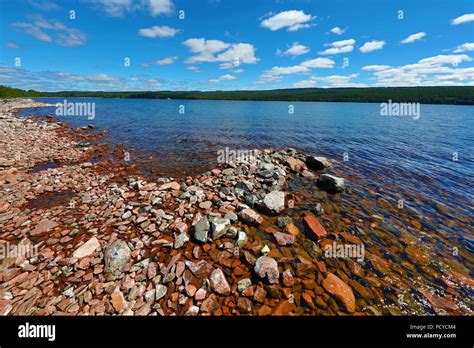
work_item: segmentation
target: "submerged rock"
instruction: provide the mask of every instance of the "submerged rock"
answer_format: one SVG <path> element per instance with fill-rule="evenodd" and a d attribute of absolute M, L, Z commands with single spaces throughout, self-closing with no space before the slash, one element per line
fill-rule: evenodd
<path fill-rule="evenodd" d="M 325 290 L 338 299 L 342 304 L 347 312 L 351 313 L 355 311 L 355 298 L 353 294 L 352 289 L 343 281 L 332 273 L 329 273 L 323 282 L 323 286 Z"/>

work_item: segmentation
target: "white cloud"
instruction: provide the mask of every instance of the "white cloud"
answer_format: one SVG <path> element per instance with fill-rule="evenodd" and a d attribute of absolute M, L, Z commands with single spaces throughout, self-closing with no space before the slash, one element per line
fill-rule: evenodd
<path fill-rule="evenodd" d="M 216 79 L 212 79 L 208 80 L 208 82 L 217 83 L 219 82 L 233 80 L 238 78 L 234 77 L 236 76 L 228 75 L 229 74 L 221 76 L 220 77 Z"/>
<path fill-rule="evenodd" d="M 468 13 L 470 14 L 465 14 L 456 18 L 450 21 L 452 25 L 457 25 L 474 21 L 474 13 Z"/>
<path fill-rule="evenodd" d="M 294 42 L 291 47 L 284 51 L 277 50 L 277 55 L 292 56 L 296 56 L 305 54 L 309 52 L 310 51 L 309 47 L 303 45 L 298 43 L 299 42 Z"/>
<path fill-rule="evenodd" d="M 371 71 L 380 71 L 385 70 L 390 68 L 390 66 L 388 65 L 370 65 L 362 67 L 362 70 Z"/>
<path fill-rule="evenodd" d="M 337 35 L 341 35 L 347 30 L 343 29 L 339 28 L 341 27 L 335 27 L 331 29 L 330 32 L 335 34 Z"/>
<path fill-rule="evenodd" d="M 182 42 L 191 52 L 196 54 L 188 58 L 184 63 L 191 64 L 197 64 L 207 62 L 211 62 L 228 63 L 226 64 L 221 64 L 221 68 L 229 68 L 238 66 L 241 64 L 253 64 L 257 63 L 259 59 L 255 55 L 255 49 L 253 45 L 246 43 L 229 44 L 219 40 L 209 40 L 202 38 L 192 38 Z"/>
<path fill-rule="evenodd" d="M 380 41 L 374 40 L 369 42 L 363 43 L 365 44 L 358 49 L 363 53 L 366 53 L 381 49 L 382 49 L 385 44 L 385 41 Z"/>
<path fill-rule="evenodd" d="M 261 21 L 261 26 L 270 30 L 275 31 L 286 27 L 288 31 L 297 31 L 297 30 L 310 27 L 309 20 L 310 22 L 313 18 L 311 15 L 307 14 L 300 10 L 291 10 L 287 11 L 284 11 L 274 15 L 269 13 L 269 17 Z"/>
<path fill-rule="evenodd" d="M 138 32 L 139 35 L 145 37 L 151 38 L 162 37 L 160 38 L 167 37 L 174 37 L 179 30 L 175 28 L 173 28 L 166 26 L 152 26 L 154 27 L 140 29 Z"/>
<path fill-rule="evenodd" d="M 60 7 L 56 4 L 52 2 L 48 1 L 39 1 L 29 0 L 28 3 L 32 6 L 41 10 L 46 11 L 58 10 Z"/>
<path fill-rule="evenodd" d="M 158 65 L 169 65 L 174 63 L 178 58 L 177 56 L 174 56 L 170 57 L 164 58 L 160 60 L 158 60 L 156 61 L 151 64 Z"/>
<path fill-rule="evenodd" d="M 85 44 L 87 40 L 87 36 L 78 29 L 68 27 L 60 21 L 54 20 L 47 20 L 40 15 L 28 16 L 32 21 L 31 23 L 25 22 L 21 22 L 13 23 L 12 26 L 18 30 L 34 37 L 41 41 L 50 42 L 55 42 L 60 45 L 65 46 L 77 46 Z"/>
<path fill-rule="evenodd" d="M 197 66 L 188 66 L 187 69 L 191 71 L 197 72 L 201 72 L 201 69 Z"/>
<path fill-rule="evenodd" d="M 299 88 L 310 87 L 314 87 L 320 83 L 324 83 L 321 87 L 325 88 L 344 87 L 367 87 L 367 84 L 353 82 L 352 80 L 358 77 L 358 74 L 352 74 L 350 75 L 340 75 L 320 76 L 316 75 L 312 76 L 309 80 L 305 80 L 294 83 L 293 87 Z"/>
<path fill-rule="evenodd" d="M 402 44 L 411 43 L 419 40 L 426 36 L 426 33 L 424 32 L 417 32 L 419 33 L 412 34 L 407 37 L 403 40 L 401 42 Z"/>
<path fill-rule="evenodd" d="M 457 48 L 452 52 L 456 53 L 459 53 L 471 51 L 474 51 L 474 43 L 464 43 L 464 44 L 457 46 Z"/>
<path fill-rule="evenodd" d="M 172 1 L 170 0 L 148 0 L 149 2 L 150 9 L 151 13 L 152 16 L 156 16 L 162 14 L 170 14 L 174 11 L 174 7 Z"/>
<path fill-rule="evenodd" d="M 324 55 L 334 55 L 342 53 L 347 53 L 353 51 L 355 42 L 357 42 L 353 39 L 347 39 L 345 40 L 337 41 L 327 44 L 324 45 L 327 46 L 332 46 L 324 51 L 320 51 L 319 54 Z"/>
<path fill-rule="evenodd" d="M 311 68 L 333 68 L 336 62 L 332 60 L 327 58 L 317 58 L 315 59 L 307 60 L 302 62 L 300 65 L 304 67 Z"/>

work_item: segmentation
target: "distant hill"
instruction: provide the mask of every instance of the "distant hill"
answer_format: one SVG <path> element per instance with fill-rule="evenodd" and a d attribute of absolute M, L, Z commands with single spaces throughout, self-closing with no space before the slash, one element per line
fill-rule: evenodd
<path fill-rule="evenodd" d="M 173 99 L 231 100 L 289 101 L 339 102 L 386 102 L 390 99 L 394 102 L 417 102 L 425 104 L 445 104 L 474 105 L 474 87 L 381 87 L 359 88 L 308 88 L 247 91 L 160 91 L 112 92 L 94 91 L 90 92 L 80 91 L 43 92 L 31 90 L 27 91 L 6 86 L 0 86 L 0 97 L 93 97 L 116 98 Z"/>

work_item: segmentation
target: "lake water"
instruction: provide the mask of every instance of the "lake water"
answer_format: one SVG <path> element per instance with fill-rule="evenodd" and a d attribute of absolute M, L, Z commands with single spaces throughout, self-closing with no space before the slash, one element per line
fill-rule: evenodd
<path fill-rule="evenodd" d="M 302 183 L 297 188 L 304 191 L 306 201 L 322 202 L 328 214 L 326 228 L 352 231 L 358 220 L 367 221 L 366 232 L 374 244 L 367 242 L 373 253 L 390 260 L 397 253 L 403 253 L 408 242 L 414 240 L 421 244 L 430 260 L 429 265 L 416 264 L 416 256 L 407 254 L 404 258 L 416 266 L 421 277 L 419 286 L 431 286 L 449 269 L 472 276 L 474 243 L 472 233 L 474 192 L 472 188 L 474 168 L 474 106 L 421 105 L 419 118 L 408 116 L 380 116 L 380 104 L 370 103 L 259 102 L 255 101 L 218 101 L 66 98 L 69 102 L 95 102 L 95 117 L 92 121 L 83 116 L 58 117 L 74 127 L 92 124 L 109 132 L 103 141 L 113 144 L 124 144 L 131 152 L 133 161 L 139 162 L 143 174 L 180 176 L 202 172 L 217 165 L 217 151 L 228 148 L 237 150 L 270 147 L 294 147 L 311 154 L 324 155 L 337 161 L 332 172 L 345 178 L 349 184 L 349 192 L 334 196 L 320 195 L 312 184 Z M 35 110 L 22 110 L 22 115 L 54 113 L 55 107 Z M 413 287 L 410 270 L 406 268 L 400 287 Z M 37 98 L 43 101 L 54 103 L 65 100 L 57 98 Z M 293 105 L 294 113 L 289 112 L 289 105 Z M 423 313 L 427 306 L 421 306 L 419 311 Z M 461 289 L 461 296 L 470 296 Z M 154 160 L 144 161 L 152 155 Z M 384 223 L 376 222 L 379 216 Z"/>

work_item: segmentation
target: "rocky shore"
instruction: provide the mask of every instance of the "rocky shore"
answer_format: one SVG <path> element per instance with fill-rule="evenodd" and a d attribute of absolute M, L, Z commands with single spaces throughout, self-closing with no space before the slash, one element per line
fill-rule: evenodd
<path fill-rule="evenodd" d="M 331 168 L 331 160 L 301 153 L 293 149 L 267 149 L 257 152 L 256 161 L 225 164 L 201 175 L 182 179 L 160 178 L 153 182 L 131 175 L 125 162 L 108 160 L 90 160 L 103 150 L 87 142 L 87 135 L 71 131 L 64 125 L 54 120 L 35 120 L 16 117 L 17 108 L 45 106 L 32 100 L 18 99 L 0 102 L 0 241 L 10 253 L 0 259 L 0 315 L 319 315 L 368 315 L 359 299 L 372 296 L 370 291 L 342 272 L 328 271 L 322 249 L 336 240 L 333 236 L 337 231 L 326 229 L 319 216 L 322 207 L 317 206 L 306 212 L 300 221 L 294 221 L 287 212 L 299 204 L 299 197 L 286 190 L 296 176 L 312 181 L 321 190 L 334 194 L 345 190 L 344 179 L 326 173 Z M 356 245 L 364 244 L 357 236 L 343 231 L 336 239 Z M 360 264 L 351 262 L 354 272 L 364 273 Z M 11 256 L 12 248 L 20 252 Z"/>

